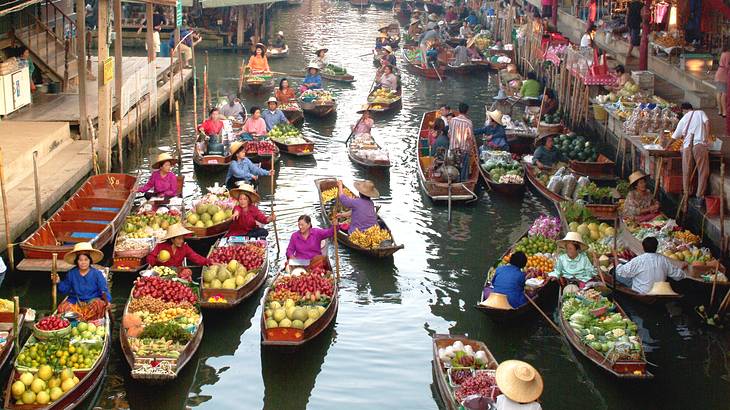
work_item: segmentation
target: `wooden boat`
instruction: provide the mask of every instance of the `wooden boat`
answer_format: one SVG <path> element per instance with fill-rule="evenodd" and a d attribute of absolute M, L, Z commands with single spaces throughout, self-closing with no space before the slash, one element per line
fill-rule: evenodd
<path fill-rule="evenodd" d="M 396 110 L 402 107 L 402 100 L 400 86 L 397 91 L 397 98 L 387 101 L 379 101 L 375 99 L 373 95 L 374 91 L 368 97 L 369 110 L 375 114 L 381 114 Z"/>
<path fill-rule="evenodd" d="M 445 408 L 449 410 L 458 410 L 462 408 L 455 398 L 455 390 L 449 381 L 449 376 L 447 372 L 447 368 L 441 360 L 439 356 L 439 349 L 445 348 L 452 345 L 457 341 L 461 341 L 465 346 L 468 345 L 472 347 L 474 351 L 484 351 L 487 356 L 488 362 L 486 366 L 487 369 L 495 372 L 499 364 L 494 357 L 486 345 L 481 341 L 470 339 L 462 335 L 433 334 L 433 355 L 432 364 L 435 383 L 438 393 Z"/>
<path fill-rule="evenodd" d="M 376 6 L 381 7 L 391 7 L 393 3 L 393 0 L 370 0 L 371 3 Z"/>
<path fill-rule="evenodd" d="M 413 74 L 431 79 L 442 79 L 446 78 L 446 73 L 443 67 L 433 67 L 425 66 L 414 60 L 409 59 L 408 54 L 409 50 L 421 50 L 416 46 L 404 46 L 402 50 L 403 62 L 404 60 L 406 69 Z"/>
<path fill-rule="evenodd" d="M 229 166 L 230 158 L 229 156 L 219 155 L 201 155 L 196 148 L 195 150 L 194 148 L 193 159 L 194 166 L 200 169 L 210 173 L 227 171 Z"/>
<path fill-rule="evenodd" d="M 74 375 L 79 378 L 79 382 L 55 401 L 46 405 L 35 404 L 29 405 L 17 404 L 13 398 L 12 393 L 12 384 L 20 378 L 21 373 L 14 365 L 10 375 L 5 392 L 4 405 L 3 409 L 15 409 L 19 410 L 28 409 L 38 410 L 42 409 L 65 410 L 74 409 L 83 403 L 96 389 L 101 383 L 104 378 L 109 357 L 112 335 L 111 319 L 107 310 L 104 319 L 104 325 L 106 329 L 106 333 L 101 351 L 95 363 L 91 366 L 89 370 L 73 370 Z M 31 336 L 26 343 L 30 343 L 35 341 L 35 337 Z"/>
<path fill-rule="evenodd" d="M 303 125 L 304 119 L 304 113 L 298 103 L 294 102 L 293 103 L 284 105 L 283 104 L 279 107 L 282 111 L 287 119 L 292 125 L 299 126 Z"/>
<path fill-rule="evenodd" d="M 609 287 L 619 293 L 626 296 L 626 297 L 646 305 L 652 305 L 658 302 L 663 304 L 664 303 L 682 298 L 681 294 L 673 295 L 644 295 L 639 293 L 617 281 L 614 284 L 613 276 L 607 273 L 602 272 L 598 272 Z"/>
<path fill-rule="evenodd" d="M 191 339 L 187 343 L 177 359 L 147 356 L 147 357 L 137 356 L 133 351 L 127 331 L 124 327 L 120 328 L 119 335 L 120 343 L 123 354 L 131 370 L 131 377 L 136 380 L 148 383 L 157 383 L 170 381 L 176 379 L 180 373 L 196 352 L 201 343 L 204 331 L 204 326 L 201 313 L 199 322 Z M 154 374 L 137 372 L 134 371 L 136 367 L 152 363 L 157 361 L 162 368 L 169 367 L 169 373 L 158 373 Z M 128 313 L 129 305 L 132 299 L 133 288 L 123 311 L 124 316 Z M 198 295 L 200 295 L 198 287 Z"/>
<path fill-rule="evenodd" d="M 460 182 L 452 182 L 450 185 L 445 176 L 442 178 L 431 169 L 436 158 L 430 156 L 430 149 L 428 137 L 434 121 L 437 117 L 438 111 L 431 111 L 424 114 L 419 130 L 418 141 L 416 148 L 416 157 L 419 161 L 418 168 L 418 175 L 420 184 L 426 194 L 434 201 L 457 201 L 469 201 L 477 198 L 475 191 L 479 176 L 479 166 L 475 147 L 470 156 L 469 173 L 467 180 Z"/>
<path fill-rule="evenodd" d="M 491 190 L 498 193 L 506 195 L 519 195 L 524 193 L 526 186 L 524 180 L 522 184 L 514 183 L 501 183 L 494 181 L 491 177 L 490 173 L 484 169 L 480 160 L 479 171 L 480 175 L 485 184 L 488 185 Z"/>
<path fill-rule="evenodd" d="M 270 59 L 279 59 L 287 57 L 289 53 L 289 49 L 288 45 L 286 45 L 282 48 L 269 47 L 267 50 L 267 58 Z M 297 0 L 300 2 L 297 4 L 301 4 L 301 0 Z"/>
<path fill-rule="evenodd" d="M 318 319 L 311 325 L 305 329 L 287 328 L 273 328 L 267 329 L 265 325 L 266 320 L 265 315 L 265 306 L 268 296 L 277 280 L 284 275 L 286 275 L 286 272 L 280 272 L 274 279 L 271 286 L 267 288 L 261 303 L 262 304 L 260 326 L 262 339 L 261 343 L 263 346 L 280 347 L 295 347 L 300 346 L 315 338 L 328 328 L 335 319 L 337 314 L 339 302 L 339 290 L 337 279 L 334 277 L 334 289 L 332 297 L 326 309 Z M 328 270 L 332 270 L 331 262 L 328 259 Z"/>
<path fill-rule="evenodd" d="M 296 5 L 301 5 L 303 2 L 303 0 L 287 0 L 287 5 L 291 5 L 289 6 Z"/>
<path fill-rule="evenodd" d="M 588 177 L 593 180 L 608 181 L 612 181 L 617 179 L 616 172 L 616 163 L 602 154 L 599 154 L 597 161 L 593 162 L 576 161 L 572 160 L 569 163 L 570 169 L 576 174 Z"/>
<path fill-rule="evenodd" d="M 273 78 L 274 77 L 264 78 L 248 75 L 243 77 L 243 84 L 246 91 L 255 95 L 259 95 L 271 93 L 275 86 Z"/>
<path fill-rule="evenodd" d="M 279 148 L 280 152 L 291 155 L 296 156 L 312 156 L 314 153 L 314 142 L 307 138 L 303 136 L 300 137 L 307 142 L 302 144 L 285 144 L 276 140 L 272 139 L 272 141 Z"/>
<path fill-rule="evenodd" d="M 620 360 L 613 363 L 600 353 L 583 342 L 570 325 L 562 313 L 563 290 L 562 287 L 558 293 L 558 304 L 557 309 L 558 323 L 565 337 L 571 345 L 577 351 L 600 368 L 617 377 L 623 379 L 646 380 L 655 377 L 651 373 L 646 370 L 647 364 L 642 346 L 640 360 Z M 621 307 L 614 301 L 615 309 L 623 318 L 628 317 Z"/>
<path fill-rule="evenodd" d="M 355 82 L 354 76 L 348 73 L 342 74 L 338 74 L 331 72 L 329 72 L 325 69 L 320 71 L 321 78 L 331 81 L 338 82 L 351 83 Z"/>
<path fill-rule="evenodd" d="M 0 315 L 0 331 L 7 332 L 6 342 L 0 349 L 0 369 L 3 368 L 13 353 L 15 347 L 15 343 L 20 341 L 16 337 L 16 335 L 13 331 L 14 312 L 2 312 Z M 19 310 L 17 320 L 17 325 L 18 333 L 22 336 L 22 330 L 25 323 L 25 316 L 28 309 L 19 307 Z"/>
<path fill-rule="evenodd" d="M 398 245 L 393 238 L 390 244 L 374 248 L 364 248 L 352 242 L 348 233 L 341 229 L 337 230 L 338 239 L 343 245 L 362 253 L 381 258 L 389 257 L 399 250 L 404 248 L 403 244 Z M 324 221 L 325 226 L 331 226 L 330 211 L 331 205 L 324 202 L 322 196 L 322 192 L 337 187 L 337 179 L 333 178 L 322 178 L 314 180 L 317 188 L 320 206 L 320 211 Z M 383 219 L 378 214 L 378 223 L 381 228 L 389 231 L 392 238 L 392 233 Z"/>
<path fill-rule="evenodd" d="M 364 7 L 365 7 L 369 5 L 369 0 L 349 0 L 351 5 L 355 6 Z"/>
<path fill-rule="evenodd" d="M 206 309 L 228 309 L 236 306 L 259 290 L 268 277 L 269 269 L 269 263 L 268 250 L 264 254 L 264 260 L 255 277 L 238 289 L 214 289 L 202 288 L 202 295 L 200 303 L 201 308 Z M 208 257 L 210 257 L 214 250 L 221 246 L 222 239 L 219 239 L 211 248 Z M 227 302 L 209 302 L 209 298 L 219 296 Z"/>
<path fill-rule="evenodd" d="M 358 150 L 355 149 L 355 144 L 352 142 L 359 136 L 353 136 L 347 140 L 348 157 L 355 163 L 361 166 L 368 168 L 389 168 L 391 165 L 389 158 L 386 160 L 375 160 L 367 158 L 357 154 Z M 372 140 L 371 144 L 374 144 L 377 150 L 381 150 L 382 148 L 371 135 Z"/>
<path fill-rule="evenodd" d="M 447 74 L 462 75 L 471 75 L 480 72 L 485 72 L 489 70 L 490 64 L 481 59 L 473 60 L 466 64 L 456 65 L 454 63 L 454 50 L 449 47 L 442 47 L 438 56 L 439 64 Z"/>
<path fill-rule="evenodd" d="M 27 260 L 42 260 L 37 263 L 23 261 L 30 270 L 46 269 L 50 269 L 50 262 L 55 252 L 58 256 L 60 269 L 64 271 L 71 267 L 62 262 L 62 256 L 73 248 L 77 242 L 90 242 L 94 248 L 101 249 L 113 240 L 115 232 L 119 231 L 126 215 L 131 210 L 138 186 L 138 177 L 125 174 L 110 173 L 91 176 L 48 220 L 33 233 L 21 242 L 20 246 Z M 17 269 L 24 270 L 22 261 Z"/>
<path fill-rule="evenodd" d="M 306 102 L 300 99 L 299 98 L 298 102 L 304 113 L 308 115 L 312 115 L 318 117 L 325 117 L 336 113 L 337 104 L 335 100 L 333 99 L 324 103 L 317 103 L 316 100 L 312 102 Z"/>

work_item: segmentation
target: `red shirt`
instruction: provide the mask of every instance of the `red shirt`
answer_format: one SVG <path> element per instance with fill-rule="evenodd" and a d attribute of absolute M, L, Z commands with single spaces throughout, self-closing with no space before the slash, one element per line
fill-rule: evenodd
<path fill-rule="evenodd" d="M 206 119 L 200 126 L 199 128 L 202 128 L 203 132 L 207 135 L 219 135 L 224 125 L 222 121 L 216 120 Z"/>
<path fill-rule="evenodd" d="M 249 205 L 246 212 L 239 206 L 234 207 L 234 214 L 238 212 L 238 219 L 233 220 L 226 235 L 227 237 L 232 236 L 246 236 L 249 232 L 257 227 L 257 221 L 263 224 L 267 223 L 268 221 L 267 217 L 254 205 Z"/>
<path fill-rule="evenodd" d="M 210 265 L 208 259 L 198 254 L 189 247 L 187 243 L 184 243 L 182 247 L 173 252 L 173 245 L 167 241 L 157 245 L 147 257 L 147 262 L 152 266 L 156 266 L 179 267 L 183 266 L 183 261 L 186 257 L 189 263 L 191 263 L 196 266 Z M 170 258 L 167 262 L 163 263 L 158 260 L 158 255 L 163 250 L 170 252 Z"/>

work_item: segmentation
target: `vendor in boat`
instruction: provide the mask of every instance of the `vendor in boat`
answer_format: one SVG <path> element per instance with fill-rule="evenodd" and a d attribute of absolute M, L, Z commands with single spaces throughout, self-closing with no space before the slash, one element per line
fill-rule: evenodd
<path fill-rule="evenodd" d="M 581 288 L 597 274 L 594 266 L 585 252 L 588 247 L 583 241 L 581 234 L 577 232 L 568 232 L 564 238 L 558 242 L 559 246 L 566 251 L 558 256 L 555 266 L 554 271 L 549 273 L 549 277 L 559 280 L 563 286 L 569 281 L 576 281 Z"/>
<path fill-rule="evenodd" d="M 466 46 L 466 39 L 461 39 L 458 46 L 454 50 L 454 58 L 453 65 L 458 66 L 471 63 L 469 56 L 468 50 Z"/>
<path fill-rule="evenodd" d="M 389 42 L 387 33 L 381 31 L 376 38 L 375 47 L 376 50 L 379 50 L 383 48 L 387 45 L 389 45 Z"/>
<path fill-rule="evenodd" d="M 374 124 L 374 121 L 371 117 L 371 113 L 369 108 L 369 104 L 364 104 L 361 110 L 357 111 L 358 114 L 361 114 L 361 117 L 355 125 L 353 125 L 352 130 L 353 135 L 370 134 L 372 128 Z"/>
<path fill-rule="evenodd" d="M 231 160 L 225 182 L 226 187 L 230 190 L 235 188 L 239 182 L 244 182 L 250 184 L 258 179 L 259 176 L 266 176 L 270 175 L 270 171 L 266 170 L 255 164 L 246 156 L 245 147 L 245 143 L 241 141 L 236 141 L 231 144 L 230 150 L 232 159 Z"/>
<path fill-rule="evenodd" d="M 654 219 L 659 213 L 659 204 L 652 192 L 648 189 L 647 182 L 648 175 L 639 170 L 632 173 L 628 179 L 630 190 L 625 199 L 623 207 L 623 217 L 634 220 L 638 222 L 642 222 Z"/>
<path fill-rule="evenodd" d="M 111 301 L 111 296 L 106 279 L 101 271 L 93 267 L 91 263 L 99 263 L 103 258 L 103 254 L 100 250 L 94 249 L 90 242 L 82 242 L 74 245 L 74 249 L 64 255 L 64 262 L 75 266 L 70 269 L 62 281 L 56 273 L 52 273 L 52 281 L 57 284 L 59 292 L 69 296 L 59 304 L 57 309 L 58 313 L 75 312 L 79 314 L 82 320 L 91 320 L 103 317 L 106 309 Z"/>
<path fill-rule="evenodd" d="M 419 40 L 419 44 L 422 49 L 426 49 L 433 42 L 439 38 L 439 33 L 436 28 L 436 24 L 430 22 L 427 26 L 427 30 L 420 35 Z"/>
<path fill-rule="evenodd" d="M 309 215 L 301 215 L 298 219 L 298 230 L 292 234 L 286 251 L 286 255 L 288 259 L 295 259 L 310 260 L 317 256 L 322 255 L 322 241 L 333 237 L 334 233 L 334 229 L 329 229 L 313 228 L 311 219 Z"/>
<path fill-rule="evenodd" d="M 261 43 L 257 43 L 255 47 L 254 55 L 250 57 L 247 67 L 250 69 L 252 74 L 270 73 L 270 69 L 266 55 L 266 49 L 265 45 Z"/>
<path fill-rule="evenodd" d="M 144 197 L 147 199 L 154 197 L 161 197 L 168 199 L 179 195 L 177 177 L 170 169 L 178 162 L 168 153 L 160 153 L 156 161 L 150 166 L 154 171 L 147 183 L 138 189 L 138 193 L 144 193 Z"/>
<path fill-rule="evenodd" d="M 225 124 L 219 118 L 219 108 L 212 108 L 209 113 L 209 117 L 198 127 L 198 131 L 202 132 L 203 135 L 199 137 L 196 144 L 196 148 L 200 153 L 202 155 L 224 155 L 224 150 L 223 145 L 221 142 L 221 133 Z"/>
<path fill-rule="evenodd" d="M 630 74 L 626 72 L 624 65 L 619 64 L 614 68 L 614 72 L 617 78 L 616 84 L 612 87 L 607 87 L 611 91 L 617 92 L 624 88 L 627 83 L 633 84 L 633 80 Z"/>
<path fill-rule="evenodd" d="M 234 188 L 229 191 L 231 198 L 235 199 L 238 203 L 234 208 L 232 218 L 232 222 L 226 235 L 227 237 L 234 236 L 242 236 L 256 238 L 266 238 L 268 235 L 268 231 L 257 224 L 266 224 L 275 221 L 276 217 L 273 212 L 268 217 L 260 211 L 256 204 L 260 202 L 260 197 L 252 185 L 244 184 L 239 184 L 238 188 Z"/>
<path fill-rule="evenodd" d="M 467 22 L 471 27 L 475 27 L 479 22 L 477 15 L 476 17 L 476 13 L 474 10 L 470 10 L 468 15 L 465 19 Z"/>
<path fill-rule="evenodd" d="M 245 109 L 242 104 L 239 98 L 235 95 L 230 95 L 229 98 L 228 103 L 223 105 L 220 109 L 219 114 L 225 118 L 232 118 L 238 120 L 245 118 Z"/>
<path fill-rule="evenodd" d="M 253 136 L 263 136 L 267 135 L 268 131 L 267 125 L 265 121 L 262 117 L 261 109 L 257 106 L 253 106 L 250 110 L 251 116 L 247 119 L 242 128 L 241 132 L 249 134 Z"/>
<path fill-rule="evenodd" d="M 531 99 L 536 99 L 540 97 L 542 89 L 542 85 L 537 81 L 537 76 L 534 71 L 530 71 L 527 75 L 527 80 L 524 81 L 520 89 L 520 94 L 522 98 Z"/>
<path fill-rule="evenodd" d="M 220 112 L 218 108 L 212 108 L 209 112 L 209 117 L 201 123 L 201 124 L 198 128 L 199 131 L 204 133 L 208 137 L 215 137 L 220 135 L 224 125 L 223 121 L 220 120 Z"/>
<path fill-rule="evenodd" d="M 473 37 L 474 34 L 471 28 L 466 20 L 465 20 L 459 30 L 459 38 L 462 39 L 466 39 L 472 37 Z"/>
<path fill-rule="evenodd" d="M 378 221 L 375 206 L 372 200 L 379 198 L 379 193 L 371 180 L 355 181 L 354 186 L 359 193 L 359 197 L 351 198 L 344 194 L 342 181 L 338 180 L 337 183 L 339 194 L 339 200 L 342 205 L 351 210 L 346 212 L 336 214 L 337 219 L 351 217 L 351 221 L 348 228 L 348 233 L 352 234 L 356 230 L 364 232 L 371 227 L 378 225 Z"/>
<path fill-rule="evenodd" d="M 289 122 L 282 110 L 278 109 L 278 100 L 274 97 L 270 97 L 267 102 L 267 110 L 262 113 L 261 116 L 265 123 L 267 132 L 271 130 L 275 126 L 279 124 L 289 124 Z"/>
<path fill-rule="evenodd" d="M 393 53 L 393 48 L 389 45 L 386 46 L 382 48 L 385 52 L 385 53 L 381 59 L 381 65 L 384 66 L 389 66 L 393 67 L 397 65 L 396 57 Z"/>
<path fill-rule="evenodd" d="M 501 393 L 496 399 L 495 410 L 541 410 L 542 408 L 538 401 L 543 391 L 543 381 L 541 376 L 537 370 L 528 363 L 516 360 L 509 360 L 501 362 L 496 370 L 495 379 L 498 388 Z"/>
<path fill-rule="evenodd" d="M 448 25 L 442 20 L 437 23 L 438 27 L 439 38 L 441 42 L 445 44 L 446 43 L 451 39 L 451 36 L 449 32 Z"/>
<path fill-rule="evenodd" d="M 509 145 L 507 141 L 506 129 L 503 123 L 503 115 L 501 111 L 497 110 L 492 111 L 486 110 L 487 118 L 484 128 L 474 129 L 474 135 L 485 135 L 485 141 L 487 141 L 488 145 L 491 149 L 509 151 Z"/>
<path fill-rule="evenodd" d="M 325 69 L 328 65 L 326 54 L 329 50 L 326 48 L 320 48 L 316 50 L 314 64 L 321 70 Z"/>
<path fill-rule="evenodd" d="M 446 104 L 442 104 L 439 108 L 436 120 L 436 122 L 442 122 L 444 125 L 444 130 L 448 133 L 448 124 L 450 120 L 454 115 L 452 111 L 450 106 Z"/>
<path fill-rule="evenodd" d="M 167 234 L 163 238 L 164 242 L 158 243 L 146 259 L 147 263 L 152 266 L 182 267 L 186 261 L 195 266 L 205 266 L 210 265 L 210 261 L 197 253 L 185 242 L 185 237 L 193 233 L 187 229 L 180 223 L 172 224 L 167 230 Z M 162 251 L 166 253 L 161 255 Z"/>
<path fill-rule="evenodd" d="M 617 280 L 630 288 L 640 294 L 645 295 L 651 292 L 655 284 L 661 282 L 666 282 L 668 277 L 676 281 L 682 280 L 686 277 L 685 270 L 687 265 L 684 261 L 681 267 L 674 266 L 668 257 L 657 253 L 658 242 L 655 237 L 650 236 L 642 239 L 642 246 L 644 253 L 617 267 L 615 271 Z"/>
<path fill-rule="evenodd" d="M 317 65 L 313 63 L 307 67 L 307 73 L 300 88 L 300 92 L 303 92 L 309 89 L 322 89 L 322 82 L 321 77 L 319 73 L 320 69 Z"/>
<path fill-rule="evenodd" d="M 408 34 L 414 41 L 419 38 L 419 37 L 422 32 L 422 30 L 420 26 L 420 21 L 417 19 L 415 19 L 410 22 L 410 24 L 408 28 Z"/>
<path fill-rule="evenodd" d="M 439 64 L 438 59 L 439 50 L 438 47 L 438 40 L 434 40 L 430 42 L 425 54 L 428 66 L 434 68 L 435 71 Z"/>
<path fill-rule="evenodd" d="M 294 89 L 290 87 L 288 79 L 282 78 L 280 81 L 279 86 L 275 92 L 275 97 L 279 104 L 290 104 L 296 101 L 296 95 Z"/>
<path fill-rule="evenodd" d="M 279 49 L 282 49 L 286 47 L 285 41 L 284 38 L 284 33 L 281 31 L 277 31 L 276 35 L 271 43 L 271 47 Z"/>
<path fill-rule="evenodd" d="M 445 128 L 445 123 L 442 121 L 434 121 L 431 134 L 430 151 L 430 156 L 435 157 L 439 157 L 444 158 L 449 148 L 449 140 L 448 135 Z"/>
<path fill-rule="evenodd" d="M 383 72 L 378 81 L 379 88 L 385 88 L 390 90 L 397 91 L 398 87 L 398 80 L 397 76 L 393 72 L 393 68 L 389 65 L 384 65 L 382 68 L 382 72 Z"/>
<path fill-rule="evenodd" d="M 522 269 L 527 265 L 527 256 L 522 252 L 519 251 L 512 254 L 509 260 L 509 264 L 498 267 L 491 281 L 491 289 L 485 289 L 485 293 L 486 291 L 504 294 L 507 298 L 511 307 L 515 309 L 523 305 L 528 302 L 525 296 L 525 286 L 526 276 Z M 486 300 L 487 295 L 484 295 Z"/>
<path fill-rule="evenodd" d="M 560 158 L 560 155 L 558 151 L 554 146 L 554 139 L 555 133 L 546 132 L 539 135 L 536 142 L 538 146 L 533 155 L 533 164 L 542 169 L 549 169 L 559 162 Z"/>
<path fill-rule="evenodd" d="M 542 106 L 542 113 L 546 115 L 553 115 L 558 111 L 559 105 L 554 92 L 552 89 L 547 89 L 544 94 Z"/>
<path fill-rule="evenodd" d="M 517 65 L 513 63 L 509 63 L 505 69 L 500 71 L 499 75 L 503 85 L 508 85 L 513 81 L 522 81 L 522 77 L 518 71 Z"/>

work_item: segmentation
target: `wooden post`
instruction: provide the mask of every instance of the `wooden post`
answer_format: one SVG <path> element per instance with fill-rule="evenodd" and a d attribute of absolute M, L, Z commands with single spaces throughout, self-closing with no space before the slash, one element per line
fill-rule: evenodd
<path fill-rule="evenodd" d="M 52 303 L 51 312 L 55 312 L 57 305 L 57 285 L 54 280 L 58 273 L 57 270 L 57 262 L 58 254 L 53 252 L 52 256 L 51 275 L 51 280 L 52 284 L 51 293 Z"/>
<path fill-rule="evenodd" d="M 117 144 L 118 152 L 119 172 L 124 174 L 123 151 L 123 141 L 122 130 L 121 119 L 116 122 L 117 127 Z"/>
<path fill-rule="evenodd" d="M 153 20 L 153 5 L 149 3 L 145 3 L 146 21 L 146 40 L 147 50 L 148 62 L 151 62 L 155 60 L 156 54 L 153 35 L 154 31 Z"/>
<path fill-rule="evenodd" d="M 99 149 L 101 153 L 100 161 L 101 167 L 105 173 L 110 172 L 111 166 L 111 133 L 112 93 L 112 84 L 105 82 L 105 74 L 104 65 L 109 56 L 108 32 L 109 14 L 109 0 L 99 0 L 97 4 L 98 8 L 98 71 L 97 79 L 98 89 L 98 107 L 99 115 L 98 119 Z"/>
<path fill-rule="evenodd" d="M 13 249 L 13 245 L 10 231 L 9 222 L 9 214 L 6 191 L 5 188 L 4 167 L 3 154 L 1 146 L 0 148 L 0 192 L 2 195 L 3 212 L 4 218 L 5 232 L 5 236 L 7 245 L 7 249 L 10 267 L 11 271 L 15 269 Z"/>
<path fill-rule="evenodd" d="M 719 213 L 720 219 L 720 243 L 721 259 L 724 258 L 726 250 L 725 225 L 724 219 L 725 215 L 725 202 L 724 191 L 725 165 L 724 158 L 721 159 L 720 174 L 720 181 L 721 181 L 719 189 L 720 191 L 720 209 Z"/>
<path fill-rule="evenodd" d="M 195 46 L 193 41 L 193 46 L 191 47 L 192 55 L 193 77 L 193 106 L 194 124 L 194 128 L 197 128 L 198 124 L 197 117 L 197 71 L 195 59 Z"/>
<path fill-rule="evenodd" d="M 122 21 L 122 11 L 121 0 L 114 0 L 113 8 L 114 20 L 114 30 L 115 34 L 114 45 L 114 51 L 115 61 L 114 68 L 115 72 L 114 81 L 114 95 L 117 101 L 115 119 L 120 125 L 123 116 L 121 98 L 122 100 L 123 70 L 123 64 Z M 124 137 L 118 137 L 118 141 L 122 141 Z M 118 142 L 118 147 L 121 153 L 121 146 Z M 119 133 L 121 134 L 122 129 L 119 125 Z"/>
<path fill-rule="evenodd" d="M 37 221 L 39 228 L 43 225 L 42 213 L 41 198 L 40 188 L 40 184 L 38 172 L 38 163 L 37 165 L 38 152 L 33 150 L 33 167 L 34 179 L 35 201 L 36 205 Z"/>
<path fill-rule="evenodd" d="M 240 49 L 243 45 L 245 41 L 245 6 L 237 6 L 237 26 L 236 47 Z"/>
<path fill-rule="evenodd" d="M 87 117 L 87 122 L 90 132 L 91 153 L 92 167 L 92 171 L 97 175 L 99 174 L 98 169 L 99 169 L 97 161 L 96 142 L 96 137 L 92 122 L 90 117 Z"/>
<path fill-rule="evenodd" d="M 19 296 L 14 296 L 13 299 L 14 310 L 13 315 L 13 334 L 12 341 L 15 354 L 19 354 L 20 350 L 20 339 L 19 334 L 20 330 L 18 326 L 20 311 L 19 300 Z"/>
<path fill-rule="evenodd" d="M 86 58 L 86 36 L 85 13 L 85 0 L 76 0 L 76 24 L 77 30 L 76 34 L 77 54 L 77 62 L 79 98 L 79 128 L 82 139 L 88 139 L 88 131 L 86 123 L 87 114 L 86 97 L 86 85 L 87 73 L 84 66 Z"/>
<path fill-rule="evenodd" d="M 177 142 L 178 160 L 178 164 L 182 170 L 182 164 L 181 141 L 181 135 L 180 114 L 179 105 L 176 100 L 175 105 L 176 122 L 177 134 Z"/>

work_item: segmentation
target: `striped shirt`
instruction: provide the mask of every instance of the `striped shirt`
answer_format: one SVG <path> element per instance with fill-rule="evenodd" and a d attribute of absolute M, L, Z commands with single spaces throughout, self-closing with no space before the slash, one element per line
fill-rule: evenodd
<path fill-rule="evenodd" d="M 449 128 L 448 133 L 450 144 L 450 149 L 457 149 L 466 152 L 470 149 L 474 139 L 473 132 L 473 125 L 470 119 L 461 114 L 449 120 Z"/>

